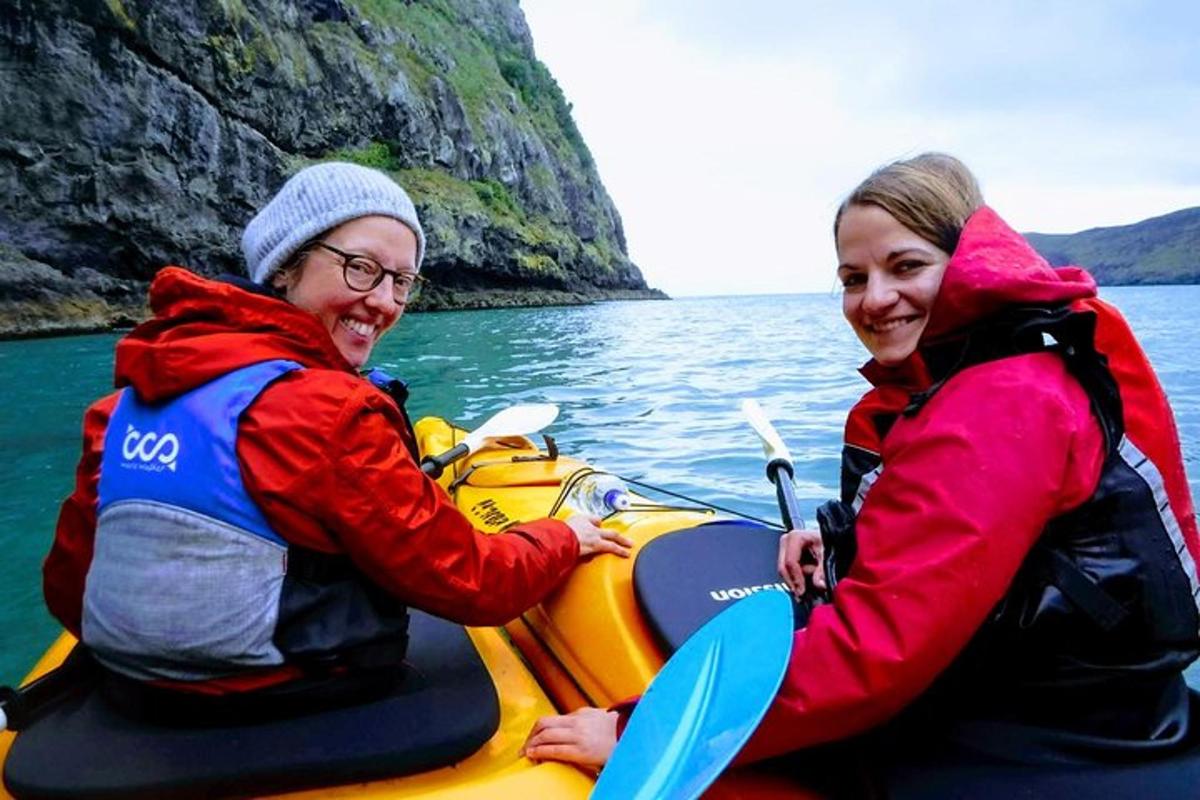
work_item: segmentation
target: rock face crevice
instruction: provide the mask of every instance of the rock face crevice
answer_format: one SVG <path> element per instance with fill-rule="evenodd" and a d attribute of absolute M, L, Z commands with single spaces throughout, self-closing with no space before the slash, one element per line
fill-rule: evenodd
<path fill-rule="evenodd" d="M 341 158 L 390 171 L 415 198 L 429 237 L 427 306 L 453 307 L 586 301 L 611 296 L 654 296 L 628 257 L 619 215 L 603 186 L 559 88 L 534 54 L 528 28 L 515 0 L 196 0 L 171 4 L 148 0 L 0 0 L 0 335 L 97 328 L 138 318 L 145 284 L 163 264 L 182 264 L 205 274 L 242 271 L 238 237 L 247 219 L 292 172 L 318 159 Z"/>

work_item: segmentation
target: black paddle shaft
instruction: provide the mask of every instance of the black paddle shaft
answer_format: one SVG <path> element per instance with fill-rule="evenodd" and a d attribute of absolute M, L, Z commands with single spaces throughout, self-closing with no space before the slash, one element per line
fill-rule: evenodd
<path fill-rule="evenodd" d="M 768 477 L 775 485 L 783 523 L 787 531 L 803 529 L 803 520 L 799 512 L 792 479 L 794 474 L 792 463 L 785 459 L 779 458 L 769 461 L 766 468 Z M 812 604 L 822 601 L 824 593 L 813 587 L 811 575 L 805 574 L 806 591 L 802 601 L 810 612 Z M 806 549 L 802 555 L 802 563 L 817 563 Z"/>
<path fill-rule="evenodd" d="M 803 520 L 799 513 L 794 487 L 792 480 L 794 473 L 792 464 L 785 459 L 778 458 L 770 461 L 766 466 L 767 476 L 775 486 L 783 523 L 786 530 L 795 530 L 803 527 Z"/>
<path fill-rule="evenodd" d="M 436 455 L 429 455 L 424 457 L 421 462 L 421 470 L 435 480 L 440 477 L 448 465 L 464 457 L 469 453 L 469 446 L 464 442 L 443 453 Z"/>

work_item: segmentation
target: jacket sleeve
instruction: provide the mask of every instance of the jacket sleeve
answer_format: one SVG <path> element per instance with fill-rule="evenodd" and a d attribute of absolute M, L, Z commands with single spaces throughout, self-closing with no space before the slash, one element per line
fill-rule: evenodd
<path fill-rule="evenodd" d="M 391 400 L 364 384 L 350 395 L 315 401 L 315 409 L 283 411 L 282 416 L 295 415 L 294 424 L 244 424 L 239 450 L 248 487 L 280 534 L 296 544 L 345 552 L 373 581 L 408 604 L 465 625 L 497 625 L 508 621 L 539 601 L 565 578 L 578 560 L 578 541 L 570 528 L 560 521 L 547 519 L 523 524 L 496 535 L 480 532 L 460 513 L 443 489 L 422 473 L 405 446 L 401 416 Z M 257 416 L 273 415 L 287 392 L 266 392 Z M 314 521 L 327 538 L 322 544 L 312 533 Z M 321 425 L 322 415 L 335 406 L 338 413 Z"/>
<path fill-rule="evenodd" d="M 77 638 L 80 634 L 84 584 L 92 558 L 96 524 L 99 474 L 105 431 L 119 395 L 114 393 L 93 404 L 85 413 L 83 428 L 83 452 L 77 466 L 74 492 L 62 503 L 51 549 L 43 565 L 43 592 L 49 611 Z"/>
<path fill-rule="evenodd" d="M 889 719 L 922 693 L 957 656 L 1002 597 L 1048 520 L 1082 503 L 1094 491 L 1103 458 L 1103 437 L 1089 409 L 1087 396 L 1053 355 L 1038 354 L 972 367 L 945 385 L 914 418 L 899 420 L 883 443 L 884 470 L 867 496 L 857 520 L 858 558 L 838 587 L 833 603 L 817 608 L 806 628 L 796 633 L 789 668 L 777 698 L 738 760 L 744 763 L 860 733 Z"/>

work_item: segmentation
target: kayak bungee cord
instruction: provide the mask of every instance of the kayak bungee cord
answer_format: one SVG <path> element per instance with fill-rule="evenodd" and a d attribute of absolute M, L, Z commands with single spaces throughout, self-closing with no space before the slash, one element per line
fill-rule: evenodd
<path fill-rule="evenodd" d="M 503 410 L 464 437 L 463 441 L 447 452 L 434 456 L 425 456 L 421 462 L 421 469 L 436 479 L 445 467 L 478 449 L 488 437 L 522 436 L 537 432 L 548 426 L 558 415 L 558 406 L 551 404 L 515 405 Z M 584 467 L 570 475 L 548 513 L 551 518 L 558 513 L 567 498 L 582 479 L 590 475 L 611 475 L 629 484 L 686 502 L 692 506 L 677 506 L 654 504 L 634 504 L 625 509 L 614 509 L 602 519 L 607 519 L 625 511 L 652 512 L 693 511 L 712 511 L 755 522 L 775 530 L 786 530 L 786 526 L 752 515 L 657 486 L 644 481 L 589 467 Z M 546 436 L 548 452 L 545 456 L 519 458 L 514 456 L 513 461 L 542 460 L 557 461 L 558 449 L 552 437 Z M 479 465 L 473 466 L 454 480 L 449 488 L 453 492 Z"/>
<path fill-rule="evenodd" d="M 582 479 L 592 475 L 611 475 L 631 485 L 690 503 L 690 506 L 678 506 L 640 503 L 631 505 L 626 509 L 614 510 L 602 518 L 607 519 L 627 511 L 648 512 L 693 511 L 717 511 L 761 524 L 772 529 L 783 530 L 779 522 L 774 522 L 710 502 L 704 501 L 636 479 L 610 472 L 584 467 L 571 474 L 563 484 L 561 491 L 548 513 L 552 517 L 558 513 L 572 492 Z"/>
<path fill-rule="evenodd" d="M 784 528 L 777 522 L 771 521 L 710 502 L 704 501 L 665 489 L 639 480 L 617 475 L 621 479 L 630 484 L 693 503 L 702 508 L 707 508 L 761 524 L 767 527 L 781 530 Z M 650 511 L 654 509 L 641 504 L 630 508 L 630 510 Z M 692 510 L 684 507 L 659 506 L 664 510 Z"/>

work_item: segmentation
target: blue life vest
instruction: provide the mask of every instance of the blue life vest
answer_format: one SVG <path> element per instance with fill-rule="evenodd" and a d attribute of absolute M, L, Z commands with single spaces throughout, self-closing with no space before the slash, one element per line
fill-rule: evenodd
<path fill-rule="evenodd" d="M 403 660 L 408 615 L 404 606 L 363 577 L 344 556 L 331 556 L 291 545 L 273 529 L 245 489 L 237 456 L 238 424 L 242 414 L 269 384 L 301 366 L 292 361 L 272 360 L 236 370 L 162 404 L 145 404 L 132 389 L 123 390 L 107 429 L 101 466 L 95 550 L 85 587 L 81 637 L 104 665 L 137 679 L 203 680 L 286 663 L 326 666 L 363 657 L 374 666 Z"/>

